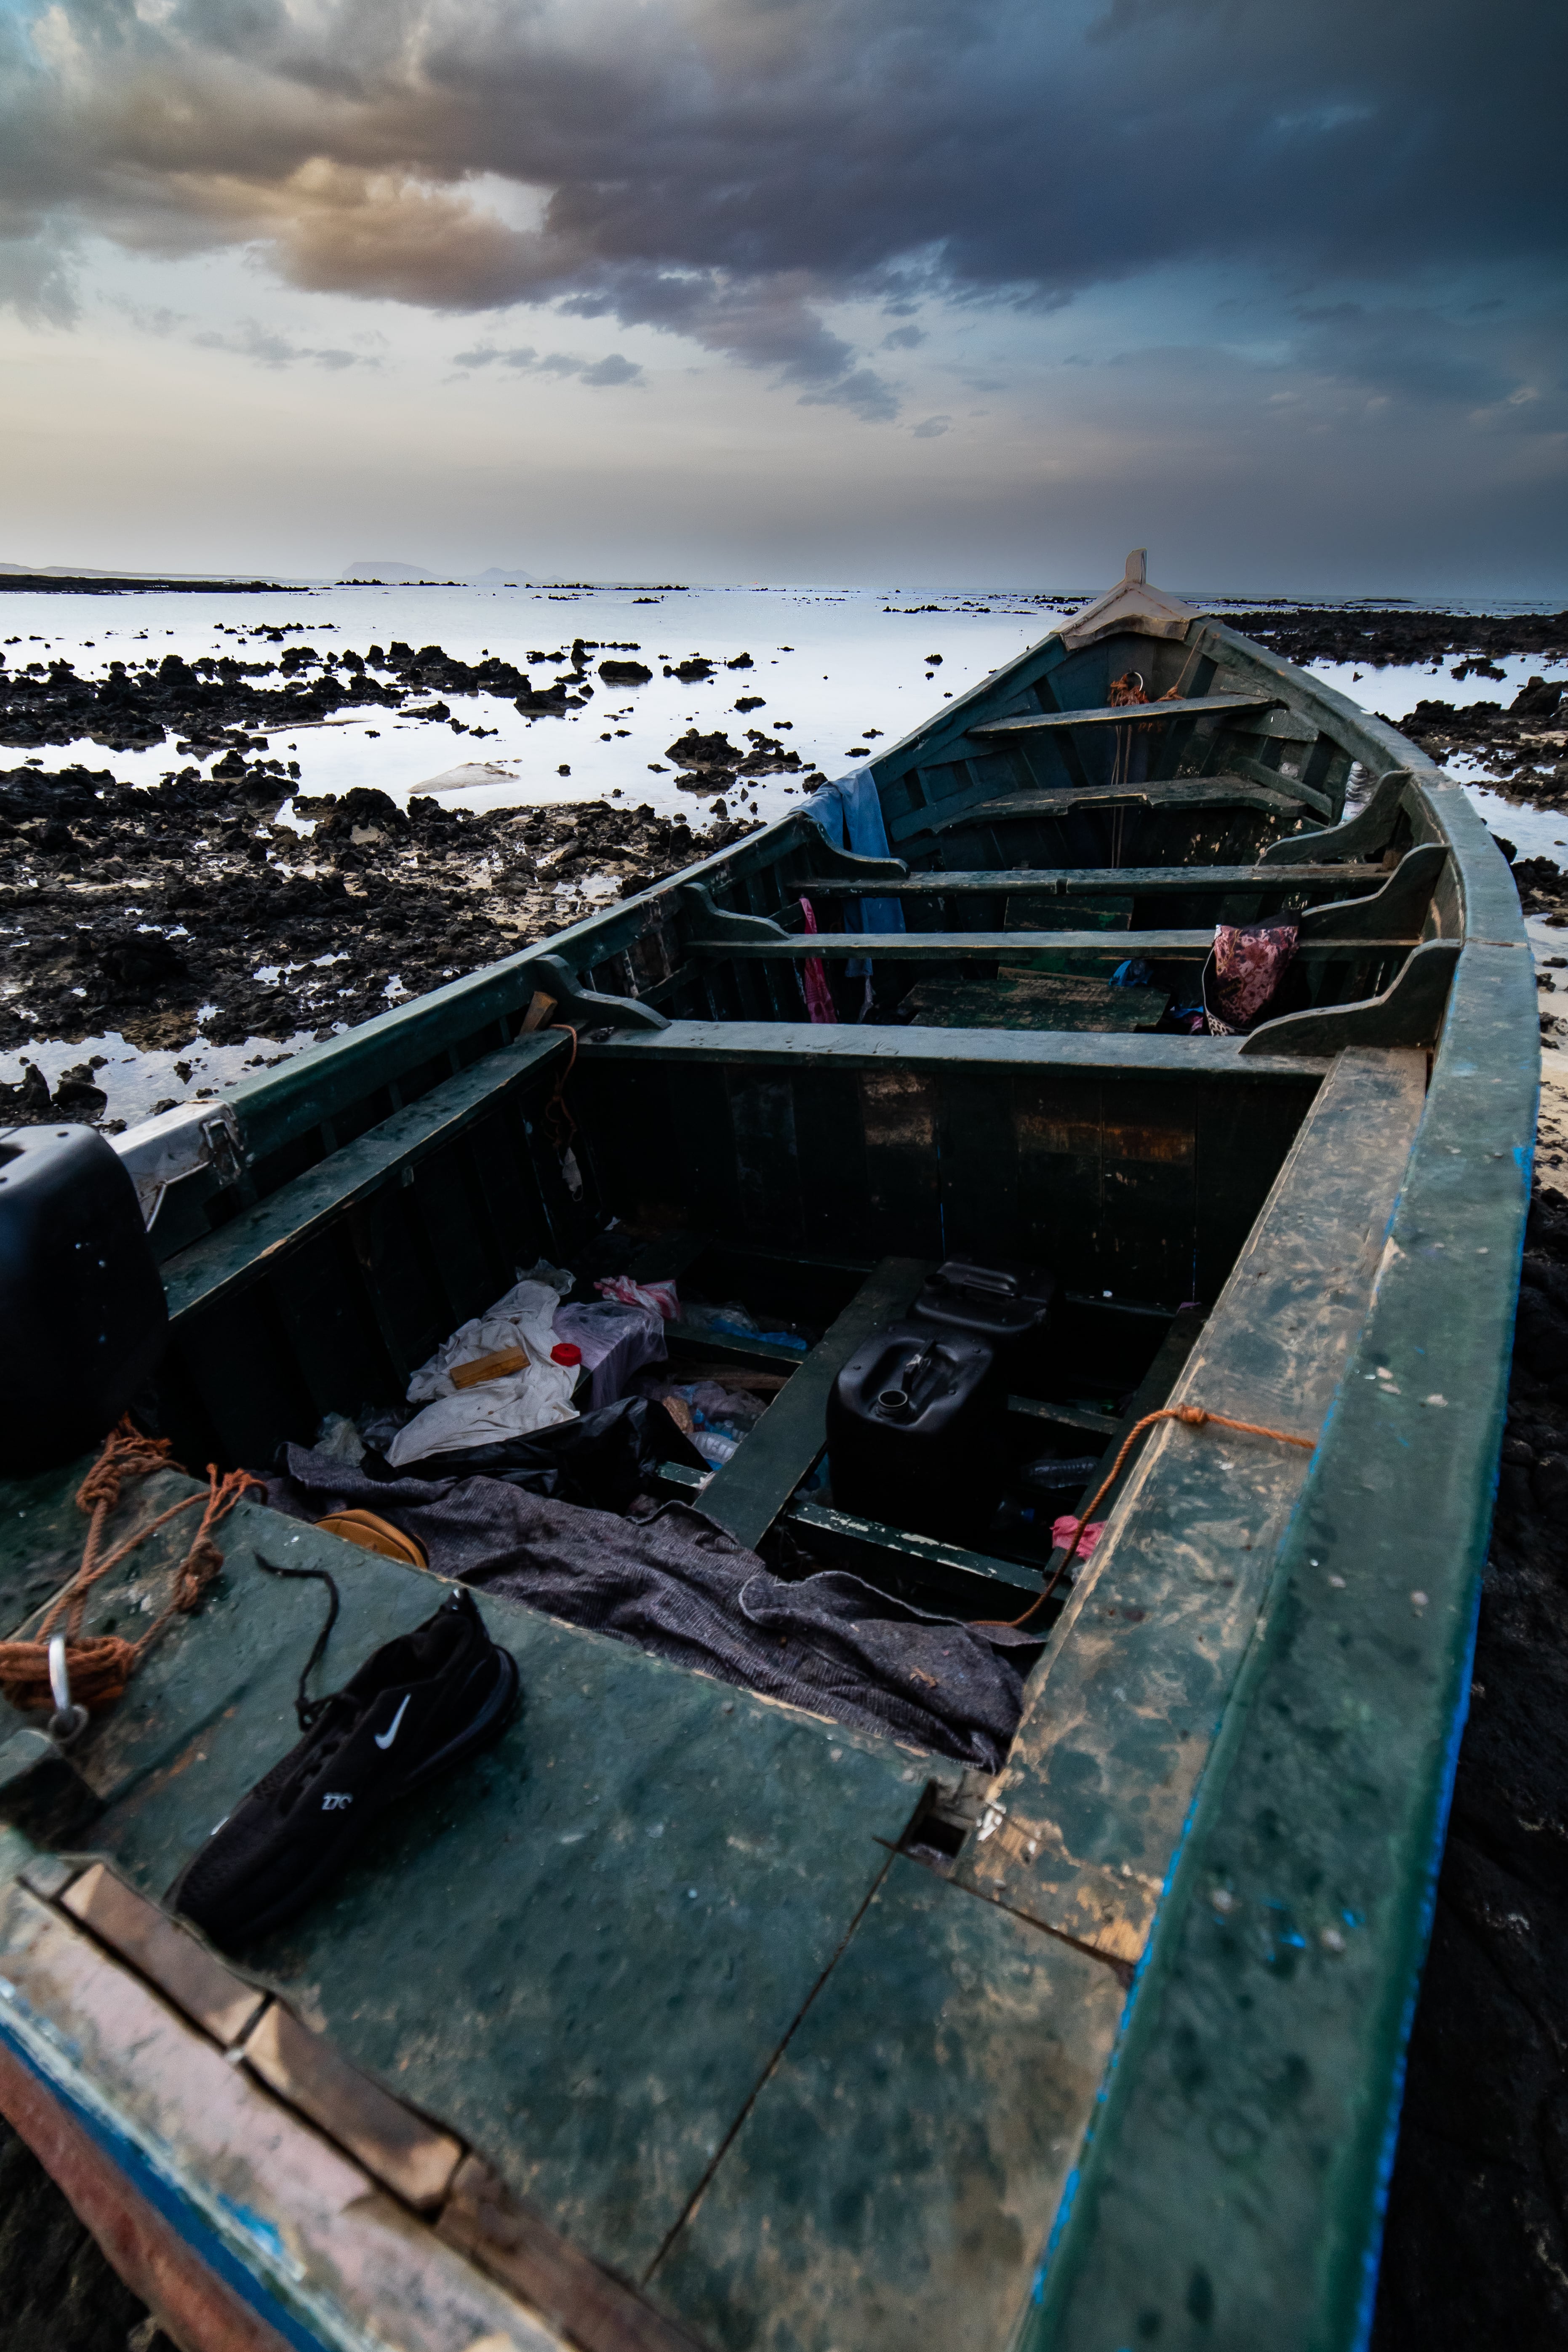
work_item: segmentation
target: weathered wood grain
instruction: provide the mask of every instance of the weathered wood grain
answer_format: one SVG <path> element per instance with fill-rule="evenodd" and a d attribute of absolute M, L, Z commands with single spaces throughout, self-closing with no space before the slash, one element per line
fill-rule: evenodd
<path fill-rule="evenodd" d="M 1508 1384 L 1511 1278 L 1529 1202 L 1529 1134 L 1536 1082 L 1533 976 L 1512 948 L 1470 947 L 1434 1070 L 1421 1136 L 1334 1419 L 1289 1528 L 1267 1615 L 1203 1781 L 1078 2190 L 1018 2337 L 1025 2352 L 1090 2352 L 1147 2341 L 1316 2352 L 1364 2335 L 1402 2087 L 1403 2053 L 1429 1927 L 1431 1888 L 1472 1674 L 1473 1633 Z"/>
<path fill-rule="evenodd" d="M 288 1252 L 299 1248 L 326 1223 L 448 1146 L 473 1123 L 497 1108 L 509 1090 L 565 1057 L 567 1040 L 546 1032 L 499 1049 L 392 1116 L 327 1160 L 168 1261 L 163 1270 L 171 1318 L 213 1306 L 240 1284 L 254 1280 Z"/>
<path fill-rule="evenodd" d="M 316 2123 L 379 2179 L 417 2210 L 435 2210 L 443 2200 L 464 2153 L 459 2142 L 428 2124 L 348 2063 L 330 2043 L 300 2024 L 280 2003 L 271 2001 L 244 2042 L 243 2062 L 283 2099 Z"/>
<path fill-rule="evenodd" d="M 728 2352 L 1000 2352 L 1021 2307 L 1091 2115 L 1124 2001 L 1114 1970 L 898 1856 L 881 1886 L 773 2066 L 695 2206 L 661 2254 L 648 2282 L 651 2297 Z"/>
<path fill-rule="evenodd" d="M 1147 1434 L 1100 1545 L 1078 1580 L 1047 1654 L 1037 1670 L 1010 1758 L 994 1788 L 991 1813 L 966 1844 L 954 1877 L 1047 1926 L 1124 1961 L 1140 1958 L 1188 1808 L 1257 1616 L 1288 1514 L 1306 1478 L 1308 1454 L 1275 1441 L 1165 1423 Z M 1369 1307 L 1388 1223 L 1405 1171 L 1425 1090 L 1424 1057 L 1389 1053 L 1347 1053 L 1320 1094 L 1171 1399 L 1316 1440 Z"/>
<path fill-rule="evenodd" d="M 520 2352 L 564 2352 L 556 2333 L 377 2190 L 367 2173 L 301 2121 L 72 1924 L 14 1884 L 0 1892 L 0 2054 L 23 2063 L 49 2102 L 29 2127 L 47 2142 L 55 2116 L 101 2128 L 111 2116 L 114 2168 L 134 2194 L 163 2214 L 174 2240 L 264 2322 L 252 2344 L 271 2343 L 273 2329 L 292 2346 L 384 2340 L 384 2314 L 395 2312 L 404 2352 L 467 2352 L 481 2337 L 498 2336 Z M 104 2200 L 96 2225 L 113 2239 L 112 2180 L 92 2183 Z M 187 2293 L 178 2309 L 194 2316 L 202 2305 Z M 0 2067 L 0 2097 L 10 2100 Z"/>
<path fill-rule="evenodd" d="M 1224 693 L 1132 705 L 1111 705 L 971 721 L 970 733 L 985 738 L 1008 737 L 1055 730 L 1112 726 L 1145 726 L 1268 709 L 1279 699 L 1267 694 Z"/>
<path fill-rule="evenodd" d="M 932 1774 L 958 1769 L 751 1695 L 503 1600 L 480 1599 L 488 1623 L 520 1663 L 523 1705 L 497 1748 L 377 1822 L 345 1875 L 300 1917 L 244 1952 L 244 1962 L 351 2066 L 483 2156 L 506 2183 L 594 2258 L 628 2273 L 653 2255 L 840 1942 Z M 224 1527 L 226 1571 L 199 1613 L 171 1629 L 117 1708 L 86 1736 L 82 1766 L 107 1802 L 93 1832 L 95 1851 L 153 1900 L 242 1793 L 297 1738 L 293 1691 L 321 1617 L 320 1590 L 262 1576 L 247 1554 L 332 1571 L 343 1608 L 317 1682 L 331 1689 L 379 1643 L 424 1622 L 440 1597 L 440 1582 L 246 1502 Z"/>
<path fill-rule="evenodd" d="M 1167 894 L 1256 888 L 1291 892 L 1327 887 L 1334 890 L 1381 887 L 1388 877 L 1381 864 L 1302 862 L 1293 863 L 1288 874 L 1270 865 L 1058 867 L 1006 867 L 908 873 L 905 878 L 871 885 L 813 877 L 807 887 L 812 898 L 853 898 L 864 896 L 893 896 L 907 899 L 1048 891 L 1070 897 Z"/>
<path fill-rule="evenodd" d="M 183 1927 L 100 1864 L 93 1864 L 59 1897 L 65 1909 L 128 1961 L 226 2048 L 240 2039 L 266 2002 L 266 1993 L 238 1978 Z"/>

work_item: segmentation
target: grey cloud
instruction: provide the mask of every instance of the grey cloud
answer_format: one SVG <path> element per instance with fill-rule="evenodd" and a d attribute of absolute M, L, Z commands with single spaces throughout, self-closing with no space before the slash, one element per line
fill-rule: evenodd
<path fill-rule="evenodd" d="M 70 262 L 69 239 L 51 228 L 19 223 L 9 234 L 0 214 L 0 303 L 31 323 L 68 327 L 75 322 L 79 307 Z"/>
<path fill-rule="evenodd" d="M 582 370 L 583 381 L 591 386 L 613 386 L 640 382 L 643 373 L 640 364 L 629 361 L 618 353 L 612 353 Z"/>
<path fill-rule="evenodd" d="M 302 363 L 313 364 L 334 373 L 352 366 L 379 367 L 379 359 L 342 349 L 302 346 L 251 320 L 232 331 L 205 330 L 190 337 L 196 347 L 234 353 L 268 368 L 279 369 Z M 153 325 L 153 332 L 168 332 L 163 325 Z"/>
<path fill-rule="evenodd" d="M 479 346 L 455 355 L 454 365 L 469 371 L 498 363 L 513 371 L 578 378 L 590 386 L 607 387 L 643 383 L 645 374 L 640 364 L 614 352 L 595 362 L 557 352 L 541 358 L 533 347 L 519 347 L 505 351 L 490 346 Z"/>
<path fill-rule="evenodd" d="M 913 349 L 927 339 L 924 331 L 912 324 L 891 331 L 883 338 L 882 349 Z"/>
<path fill-rule="evenodd" d="M 940 437 L 949 431 L 953 420 L 950 415 L 936 415 L 929 417 L 912 428 L 912 437 L 927 439 Z"/>
<path fill-rule="evenodd" d="M 898 398 L 890 387 L 870 369 L 859 369 L 838 381 L 800 394 L 799 405 L 833 405 L 847 408 L 868 421 L 889 421 L 899 413 Z"/>
<path fill-rule="evenodd" d="M 1557 0 L 1487 12 L 1468 0 L 535 0 L 524 10 L 481 0 L 320 0 L 307 12 L 270 0 L 178 0 L 153 22 L 124 0 L 41 0 L 39 37 L 0 17 L 0 212 L 25 245 L 46 222 L 94 229 L 141 253 L 256 245 L 294 285 L 471 313 L 536 302 L 672 331 L 873 420 L 895 414 L 897 399 L 820 315 L 832 300 L 871 297 L 901 316 L 917 298 L 1060 306 L 1081 289 L 1163 265 L 1265 268 L 1319 297 L 1401 276 L 1523 263 L 1560 270 L 1566 203 L 1557 153 L 1565 21 Z M 475 193 L 487 174 L 541 198 L 539 225 L 516 227 Z M 58 260 L 32 297 L 64 316 L 69 295 Z"/>

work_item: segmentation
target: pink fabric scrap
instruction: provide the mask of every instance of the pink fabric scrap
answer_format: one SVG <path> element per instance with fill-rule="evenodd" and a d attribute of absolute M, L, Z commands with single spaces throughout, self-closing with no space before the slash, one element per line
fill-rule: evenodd
<path fill-rule="evenodd" d="M 1069 1514 L 1058 1517 L 1052 1527 L 1053 1548 L 1066 1549 L 1071 1543 L 1078 1522 L 1075 1517 Z M 1092 1552 L 1104 1531 L 1105 1522 L 1091 1522 L 1085 1526 L 1074 1555 L 1075 1559 L 1086 1558 Z"/>
<path fill-rule="evenodd" d="M 1215 992 L 1218 1013 L 1209 1012 L 1208 1025 L 1213 1034 L 1234 1034 L 1247 1027 L 1273 999 L 1285 970 L 1296 953 L 1298 932 L 1293 923 L 1238 927 L 1221 924 L 1215 929 Z"/>
<path fill-rule="evenodd" d="M 646 1307 L 657 1311 L 663 1319 L 679 1319 L 680 1307 L 674 1280 L 651 1282 L 640 1286 L 626 1275 L 596 1281 L 595 1286 L 602 1296 L 624 1305 Z"/>
<path fill-rule="evenodd" d="M 837 1024 L 837 1015 L 827 980 L 824 961 L 819 959 L 809 959 L 804 964 L 802 973 L 804 991 L 810 1018 L 813 1023 Z M 814 908 L 809 899 L 803 897 L 800 901 L 805 932 L 815 936 L 819 932 Z"/>

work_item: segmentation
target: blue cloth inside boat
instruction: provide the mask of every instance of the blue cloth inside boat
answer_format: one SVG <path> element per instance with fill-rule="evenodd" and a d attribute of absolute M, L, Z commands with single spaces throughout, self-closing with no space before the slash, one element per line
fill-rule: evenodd
<path fill-rule="evenodd" d="M 804 801 L 803 807 L 822 828 L 831 843 L 856 855 L 886 858 L 891 855 L 879 796 L 871 771 L 868 766 L 825 786 Z M 900 902 L 897 898 L 870 898 L 845 906 L 846 930 L 873 932 L 903 932 L 905 924 Z M 868 977 L 872 967 L 869 959 L 851 960 L 845 969 L 848 977 Z"/>

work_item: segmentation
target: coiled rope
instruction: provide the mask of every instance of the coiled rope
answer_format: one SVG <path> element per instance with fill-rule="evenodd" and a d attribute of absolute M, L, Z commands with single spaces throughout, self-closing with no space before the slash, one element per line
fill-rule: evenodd
<path fill-rule="evenodd" d="M 212 1532 L 250 1486 L 264 1492 L 261 1482 L 242 1470 L 219 1475 L 216 1465 L 208 1465 L 208 1492 L 193 1494 L 150 1519 L 106 1553 L 102 1549 L 105 1528 L 126 1483 L 178 1468 L 169 1442 L 146 1437 L 125 1417 L 110 1434 L 74 1499 L 90 1520 L 80 1567 L 51 1604 L 33 1638 L 0 1642 L 0 1693 L 16 1708 L 36 1709 L 53 1706 L 48 1658 L 49 1639 L 62 1617 L 66 1620 L 66 1659 L 73 1702 L 92 1711 L 118 1700 L 141 1661 L 175 1615 L 193 1612 L 225 1564 Z M 199 1528 L 174 1573 L 168 1604 L 135 1643 L 113 1633 L 84 1637 L 79 1629 L 92 1587 L 162 1528 L 200 1502 L 205 1505 Z"/>
<path fill-rule="evenodd" d="M 1133 1444 L 1144 1431 L 1160 1422 L 1169 1420 L 1194 1429 L 1213 1425 L 1279 1442 L 1311 1452 L 1317 1440 L 1217 1413 L 1190 1403 L 1161 1408 L 1141 1418 L 1128 1433 L 1109 1473 L 1077 1521 L 1069 1544 L 1043 1590 L 1020 1616 L 1011 1621 L 972 1621 L 980 1630 L 988 1627 L 1014 1630 L 1026 1624 L 1051 1596 L 1076 1553 L 1085 1529 L 1105 1495 L 1114 1484 Z"/>

